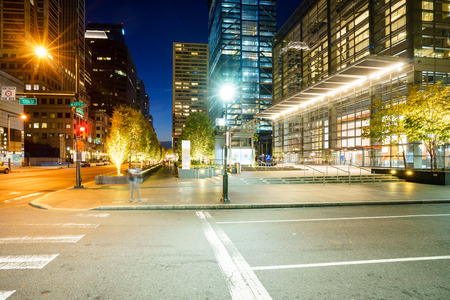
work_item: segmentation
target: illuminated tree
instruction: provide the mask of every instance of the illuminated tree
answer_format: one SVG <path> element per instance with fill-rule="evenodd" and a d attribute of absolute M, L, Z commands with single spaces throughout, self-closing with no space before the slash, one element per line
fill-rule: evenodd
<path fill-rule="evenodd" d="M 128 117 L 125 111 L 121 108 L 114 110 L 111 120 L 111 127 L 109 131 L 109 134 L 106 139 L 106 150 L 110 158 L 116 167 L 117 169 L 118 177 L 120 174 L 120 167 L 125 161 L 128 157 L 130 148 L 130 136 L 128 130 Z"/>
<path fill-rule="evenodd" d="M 363 136 L 385 144 L 399 144 L 404 146 L 405 142 L 405 137 L 411 142 L 423 142 L 431 158 L 431 170 L 437 167 L 436 152 L 438 147 L 450 141 L 450 86 L 444 86 L 440 83 L 410 87 L 407 96 L 398 95 L 386 102 L 376 101 L 374 105 L 369 127 L 364 128 Z M 403 148 L 403 158 L 406 164 L 405 152 Z"/>
<path fill-rule="evenodd" d="M 190 114 L 185 124 L 182 132 L 179 138 L 178 148 L 179 156 L 181 158 L 181 140 L 190 140 L 191 146 L 191 155 L 195 161 L 196 160 L 201 161 L 203 157 L 205 157 L 212 154 L 214 147 L 214 131 L 209 118 L 206 114 L 194 112 Z"/>
<path fill-rule="evenodd" d="M 408 93 L 407 104 L 407 108 L 405 114 L 405 127 L 410 141 L 422 141 L 426 148 L 431 158 L 431 170 L 437 167 L 436 154 L 437 148 L 446 143 L 450 142 L 450 86 L 443 86 L 441 82 L 435 84 L 425 85 L 412 87 Z"/>
<path fill-rule="evenodd" d="M 405 113 L 405 95 L 401 94 L 398 94 L 387 101 L 383 101 L 383 99 L 378 99 L 373 102 L 372 106 L 370 124 L 369 126 L 363 127 L 362 137 L 370 138 L 370 139 L 383 145 L 389 144 L 398 146 L 402 153 L 403 162 L 406 170 L 406 132 L 404 115 Z"/>

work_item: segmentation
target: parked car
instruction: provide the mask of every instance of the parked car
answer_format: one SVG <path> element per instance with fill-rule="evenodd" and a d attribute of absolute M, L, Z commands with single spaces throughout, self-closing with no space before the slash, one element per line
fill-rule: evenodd
<path fill-rule="evenodd" d="M 81 162 L 81 167 L 90 167 L 90 163 L 88 162 Z"/>
<path fill-rule="evenodd" d="M 8 167 L 9 166 L 3 165 L 1 165 L 0 168 L 0 172 L 2 172 L 6 174 L 8 174 L 10 171 Z"/>
<path fill-rule="evenodd" d="M 105 164 L 101 161 L 100 161 L 96 163 L 96 166 L 102 166 Z"/>

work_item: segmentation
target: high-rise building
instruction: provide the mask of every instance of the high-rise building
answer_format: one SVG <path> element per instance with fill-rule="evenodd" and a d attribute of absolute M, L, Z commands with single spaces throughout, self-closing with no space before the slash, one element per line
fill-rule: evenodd
<path fill-rule="evenodd" d="M 173 55 L 172 110 L 172 146 L 175 152 L 180 134 L 187 119 L 192 112 L 199 112 L 208 114 L 208 62 L 209 56 L 207 44 L 187 43 L 174 42 L 173 45 Z"/>
<path fill-rule="evenodd" d="M 149 106 L 149 98 L 147 93 L 146 92 L 145 86 L 144 82 L 140 79 L 138 77 L 136 85 L 136 98 L 137 104 L 139 107 L 145 120 L 149 121 L 150 119 Z"/>
<path fill-rule="evenodd" d="M 367 0 L 341 1 L 336 0 L 318 1 L 304 1 L 277 34 L 274 40 L 274 105 L 257 116 L 263 119 L 267 118 L 273 120 L 273 155 L 276 160 L 287 163 L 324 162 L 365 166 L 420 168 L 430 166 L 430 159 L 424 147 L 417 143 L 404 142 L 399 145 L 381 144 L 361 136 L 364 127 L 370 126 L 371 105 L 375 99 L 387 100 L 398 94 L 406 94 L 408 86 L 441 81 L 450 85 L 450 1 L 429 1 L 401 0 L 371 1 Z M 450 150 L 449 145 L 438 148 L 438 169 L 448 165 Z M 400 147 L 406 147 L 406 166 L 404 166 Z"/>
<path fill-rule="evenodd" d="M 23 96 L 37 98 L 37 105 L 27 105 L 23 108 L 28 116 L 28 120 L 25 127 L 25 138 L 34 144 L 38 143 L 47 144 L 55 148 L 59 148 L 60 158 L 69 158 L 69 152 L 73 147 L 76 139 L 74 130 L 78 123 L 87 123 L 89 103 L 85 90 L 85 81 L 84 10 L 84 1 L 72 0 L 44 0 L 24 1 L 0 0 L 0 14 L 2 18 L 0 24 L 0 34 L 2 38 L 0 42 L 0 65 L 2 70 L 26 83 Z M 86 106 L 78 108 L 77 114 L 69 104 L 75 100 L 83 102 Z M 36 53 L 37 47 L 43 47 L 48 51 L 40 58 Z"/>
<path fill-rule="evenodd" d="M 124 105 L 129 106 L 137 110 L 141 110 L 141 104 L 136 97 L 136 87 L 138 80 L 136 68 L 128 48 L 125 44 L 123 24 L 88 23 L 85 34 L 86 42 L 90 47 L 92 51 L 92 90 L 91 88 L 92 109 L 96 111 L 105 112 L 111 116 L 115 106 Z"/>
<path fill-rule="evenodd" d="M 209 11 L 209 34 L 208 39 L 210 55 L 209 61 L 210 67 L 210 88 L 209 115 L 214 123 L 216 119 L 224 117 L 224 104 L 218 93 L 223 84 L 233 84 L 237 92 L 233 103 L 228 106 L 228 118 L 235 120 L 235 125 L 239 126 L 253 119 L 253 116 L 270 106 L 272 102 L 272 41 L 277 29 L 277 0 L 207 0 Z"/>

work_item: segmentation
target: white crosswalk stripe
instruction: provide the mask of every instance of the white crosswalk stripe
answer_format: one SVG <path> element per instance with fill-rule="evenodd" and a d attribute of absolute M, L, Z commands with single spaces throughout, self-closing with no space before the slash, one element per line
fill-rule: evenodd
<path fill-rule="evenodd" d="M 5 256 L 0 256 L 0 270 L 25 269 L 41 269 L 50 262 L 58 256 L 58 254 L 52 254 L 50 255 L 27 255 Z"/>
<path fill-rule="evenodd" d="M 65 236 L 43 237 L 32 237 L 26 236 L 22 237 L 18 237 L 0 238 L 0 244 L 13 244 L 36 243 L 75 243 L 79 241 L 85 235 L 75 235 L 71 236 Z"/>
<path fill-rule="evenodd" d="M 104 218 L 109 216 L 111 214 L 107 213 L 80 213 L 75 216 L 80 217 L 95 217 Z"/>
<path fill-rule="evenodd" d="M 15 292 L 15 290 L 13 291 L 1 291 L 0 289 L 0 300 L 4 300 L 8 298 L 10 296 Z"/>

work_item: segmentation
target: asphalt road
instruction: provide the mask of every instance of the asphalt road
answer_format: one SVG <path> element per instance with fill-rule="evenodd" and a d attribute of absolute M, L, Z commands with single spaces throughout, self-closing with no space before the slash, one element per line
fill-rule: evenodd
<path fill-rule="evenodd" d="M 38 196 L 55 191 L 72 187 L 76 185 L 76 168 L 62 168 L 60 169 L 51 169 L 45 170 L 41 169 L 33 171 L 13 172 L 9 174 L 0 174 L 0 204 L 19 205 L 28 204 L 28 202 Z M 112 172 L 117 169 L 113 166 L 94 166 L 81 168 L 82 184 L 95 180 L 96 175 Z"/>
<path fill-rule="evenodd" d="M 4 208 L 0 213 L 0 299 L 425 299 L 450 299 L 450 205 L 446 204 L 428 205 L 373 206 L 261 210 L 175 211 L 124 211 L 104 212 L 86 211 L 80 212 L 46 211 L 25 206 Z"/>

